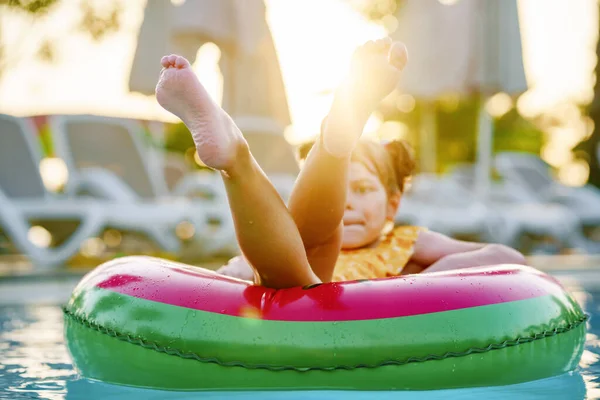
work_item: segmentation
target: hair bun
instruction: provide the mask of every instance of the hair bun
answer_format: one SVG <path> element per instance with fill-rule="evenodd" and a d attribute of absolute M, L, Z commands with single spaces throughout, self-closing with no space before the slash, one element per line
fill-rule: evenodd
<path fill-rule="evenodd" d="M 403 190 L 406 179 L 412 175 L 416 166 L 414 151 L 411 145 L 405 140 L 395 140 L 388 142 L 384 145 L 390 157 L 398 185 L 401 191 Z"/>

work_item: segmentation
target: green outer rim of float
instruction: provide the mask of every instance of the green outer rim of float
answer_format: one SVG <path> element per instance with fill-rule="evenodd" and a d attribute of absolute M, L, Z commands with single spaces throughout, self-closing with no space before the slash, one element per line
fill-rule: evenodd
<path fill-rule="evenodd" d="M 116 339 L 99 331 L 90 329 L 67 317 L 67 337 L 86 342 L 84 348 L 78 349 L 82 342 L 70 343 L 70 352 L 84 351 L 86 358 L 94 358 L 94 364 L 86 366 L 76 365 L 87 377 L 108 382 L 142 387 L 183 390 L 270 390 L 281 389 L 296 390 L 327 389 L 350 390 L 432 390 L 446 388 L 507 385 L 555 376 L 575 368 L 583 350 L 584 323 L 564 333 L 535 341 L 478 354 L 440 360 L 351 370 L 317 371 L 300 372 L 289 370 L 275 372 L 263 369 L 249 369 L 241 367 L 227 367 L 212 363 L 200 362 L 150 350 L 140 346 Z M 112 358 L 113 354 L 119 354 L 119 359 Z"/>
<path fill-rule="evenodd" d="M 65 317 L 67 341 L 76 365 L 85 376 L 103 381 L 149 387 L 180 389 L 356 389 L 360 390 L 397 389 L 429 389 L 510 384 L 553 376 L 575 368 L 583 350 L 585 318 L 578 305 L 569 297 L 572 308 L 557 302 L 549 295 L 525 300 L 407 317 L 356 321 L 322 322 L 301 322 L 258 320 L 189 309 L 141 299 L 94 287 L 72 301 Z M 91 315 L 86 315 L 80 302 L 97 304 Z M 454 340 L 447 341 L 449 331 Z"/>

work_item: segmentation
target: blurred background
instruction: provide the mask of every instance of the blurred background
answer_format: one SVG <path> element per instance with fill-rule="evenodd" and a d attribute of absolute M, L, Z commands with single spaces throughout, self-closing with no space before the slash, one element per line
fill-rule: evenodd
<path fill-rule="evenodd" d="M 415 147 L 419 169 L 405 195 L 395 222 L 423 226 L 462 239 L 504 243 L 531 255 L 600 254 L 600 131 L 600 88 L 596 83 L 599 5 L 595 0 L 562 1 L 510 0 L 245 0 L 0 0 L 0 265 L 6 270 L 52 267 L 93 267 L 101 261 L 128 254 L 149 254 L 214 267 L 238 252 L 223 187 L 216 174 L 201 165 L 186 127 L 159 106 L 153 94 L 163 54 L 177 53 L 186 56 L 213 98 L 232 116 L 247 138 L 256 157 L 284 198 L 289 195 L 297 170 L 293 147 L 316 136 L 355 46 L 388 35 L 407 44 L 411 58 L 400 85 L 369 119 L 364 135 L 380 139 L 405 138 Z"/>

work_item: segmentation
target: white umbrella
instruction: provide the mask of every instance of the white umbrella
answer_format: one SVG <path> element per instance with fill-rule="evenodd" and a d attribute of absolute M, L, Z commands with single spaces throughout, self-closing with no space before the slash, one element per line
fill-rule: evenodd
<path fill-rule="evenodd" d="M 392 36 L 406 43 L 410 53 L 410 60 L 404 73 L 399 90 L 429 102 L 442 94 L 451 93 L 466 94 L 477 92 L 486 98 L 497 92 L 512 94 L 523 93 L 527 88 L 523 64 L 518 12 L 516 0 L 460 0 L 450 5 L 445 5 L 436 0 L 405 0 L 398 11 L 399 28 Z M 480 195 L 488 191 L 492 152 L 492 120 L 483 107 L 480 116 L 478 143 L 478 172 L 477 187 Z M 423 142 L 433 142 L 422 137 Z"/>
<path fill-rule="evenodd" d="M 297 167 L 293 154 L 283 136 L 284 129 L 291 121 L 281 72 L 272 37 L 265 18 L 265 6 L 262 0 L 188 0 L 177 6 L 166 0 L 149 0 L 146 6 L 130 77 L 130 90 L 153 95 L 160 68 L 159 60 L 163 55 L 173 53 L 182 55 L 193 62 L 200 47 L 207 42 L 214 42 L 221 50 L 220 68 L 223 75 L 223 107 L 232 117 L 246 136 L 259 163 L 270 172 L 297 173 Z M 269 140 L 252 136 L 274 134 Z M 268 144 L 269 149 L 263 149 Z"/>
<path fill-rule="evenodd" d="M 233 19 L 232 0 L 200 0 L 188 1 L 178 6 L 167 0 L 148 0 L 144 12 L 144 19 L 139 31 L 138 41 L 130 75 L 130 90 L 149 95 L 153 95 L 158 75 L 161 69 L 160 58 L 165 54 L 176 53 L 184 56 L 193 62 L 201 45 L 207 42 L 214 42 L 220 47 L 230 47 L 235 37 L 235 23 Z"/>

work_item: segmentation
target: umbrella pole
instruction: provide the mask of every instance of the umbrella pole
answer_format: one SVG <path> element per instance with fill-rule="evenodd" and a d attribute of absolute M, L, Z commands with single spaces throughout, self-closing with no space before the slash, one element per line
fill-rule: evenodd
<path fill-rule="evenodd" d="M 485 106 L 489 98 L 484 97 L 479 111 L 478 126 L 476 163 L 475 180 L 475 193 L 478 200 L 485 201 L 489 194 L 491 187 L 490 171 L 492 166 L 493 150 L 493 121 Z"/>
<path fill-rule="evenodd" d="M 424 101 L 421 114 L 419 127 L 420 169 L 420 173 L 437 173 L 437 124 L 435 108 L 435 103 L 431 101 Z"/>

